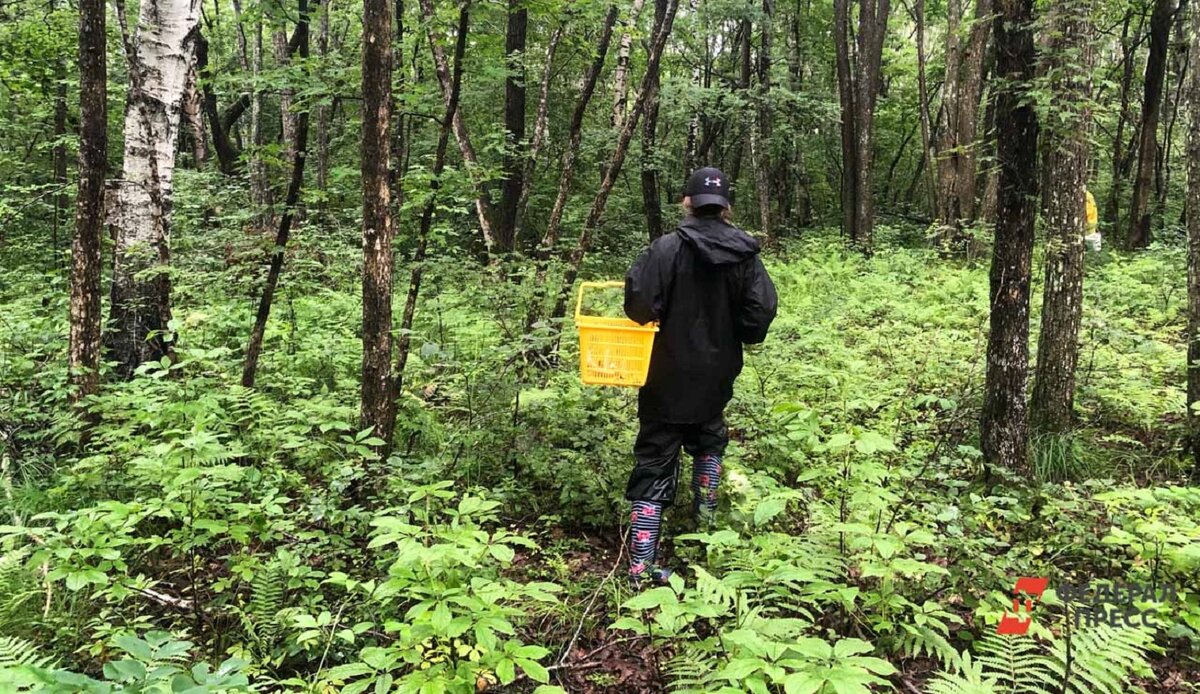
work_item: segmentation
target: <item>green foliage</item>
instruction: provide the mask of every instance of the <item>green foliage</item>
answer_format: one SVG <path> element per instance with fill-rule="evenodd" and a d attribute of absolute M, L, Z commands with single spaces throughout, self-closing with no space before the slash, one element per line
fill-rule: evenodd
<path fill-rule="evenodd" d="M 1061 691 L 1076 694 L 1118 694 L 1128 690 L 1131 677 L 1151 674 L 1146 656 L 1153 638 L 1144 630 L 1097 625 L 1072 631 L 1067 637 L 1054 637 L 1047 644 L 1030 637 L 989 635 L 976 644 L 974 657 L 968 651 L 954 657 L 951 668 L 941 672 L 929 684 L 929 694 L 989 694 L 1003 692 L 1030 694 Z"/>

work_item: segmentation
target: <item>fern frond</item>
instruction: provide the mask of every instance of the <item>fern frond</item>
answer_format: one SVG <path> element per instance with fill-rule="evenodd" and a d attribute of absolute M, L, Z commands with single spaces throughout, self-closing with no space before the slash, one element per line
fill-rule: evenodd
<path fill-rule="evenodd" d="M 0 637 L 0 669 L 22 666 L 26 666 L 38 668 L 45 668 L 51 666 L 52 658 L 40 654 L 37 648 L 33 643 L 17 637 Z"/>
<path fill-rule="evenodd" d="M 985 675 L 984 665 L 972 659 L 970 652 L 966 651 L 960 656 L 956 653 L 952 656 L 950 664 L 955 670 L 946 670 L 938 674 L 936 678 L 926 684 L 926 694 L 999 694 L 1001 690 L 997 687 L 996 678 Z"/>
<path fill-rule="evenodd" d="M 1145 655 L 1153 641 L 1153 635 L 1145 629 L 1119 628 L 1100 624 L 1074 630 L 1069 642 L 1064 638 L 1057 639 L 1052 645 L 1049 656 L 1057 682 L 1067 682 L 1066 690 L 1078 694 L 1121 694 L 1127 690 L 1127 684 L 1132 675 L 1150 672 Z"/>

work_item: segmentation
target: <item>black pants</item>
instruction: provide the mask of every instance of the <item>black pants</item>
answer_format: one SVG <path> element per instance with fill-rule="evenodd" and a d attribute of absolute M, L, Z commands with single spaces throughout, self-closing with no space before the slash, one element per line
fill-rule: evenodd
<path fill-rule="evenodd" d="M 707 422 L 691 424 L 676 424 L 642 420 L 634 448 L 636 465 L 627 484 L 626 499 L 632 501 L 652 501 L 668 507 L 675 499 L 679 475 L 681 446 L 693 458 L 706 455 L 723 456 L 728 442 L 728 431 L 722 415 Z"/>

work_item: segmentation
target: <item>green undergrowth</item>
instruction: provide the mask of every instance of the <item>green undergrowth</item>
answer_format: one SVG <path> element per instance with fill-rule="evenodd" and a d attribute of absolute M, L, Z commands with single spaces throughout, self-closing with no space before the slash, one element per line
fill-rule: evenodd
<path fill-rule="evenodd" d="M 183 225 L 175 251 L 176 364 L 148 364 L 128 383 L 110 379 L 84 407 L 99 424 L 85 431 L 65 401 L 65 277 L 14 255 L 0 267 L 0 462 L 4 463 L 0 544 L 0 689 L 23 691 L 463 691 L 568 687 L 573 676 L 571 644 L 617 639 L 658 655 L 638 662 L 673 690 L 848 693 L 889 689 L 918 672 L 934 691 L 1010 691 L 1014 681 L 1073 691 L 1126 691 L 1150 680 L 1150 661 L 1194 662 L 1200 640 L 1200 496 L 1182 485 L 1184 259 L 1176 249 L 1089 257 L 1075 430 L 1032 439 L 1034 477 L 984 480 L 976 436 L 988 311 L 987 264 L 941 258 L 934 251 L 895 245 L 865 261 L 825 233 L 785 244 L 767 258 L 781 296 L 781 313 L 766 344 L 751 349 L 728 418 L 733 439 L 717 529 L 699 534 L 675 516 L 669 558 L 680 569 L 673 584 L 633 596 L 614 578 L 636 415 L 635 392 L 581 386 L 570 318 L 553 367 L 529 364 L 521 355 L 552 341 L 558 325 L 548 322 L 523 335 L 528 304 L 540 288 L 521 261 L 485 270 L 462 258 L 438 260 L 427 271 L 391 456 L 377 460 L 374 433 L 357 427 L 360 302 L 354 275 L 355 239 L 345 229 L 291 250 L 266 337 L 256 390 L 237 385 L 259 279 L 257 240 L 200 233 Z M 1137 605 L 1157 616 L 1156 627 L 1068 632 L 1069 609 L 1054 586 L 1086 580 L 1173 585 L 1177 598 Z M 994 636 L 1018 576 L 1048 577 L 1029 637 Z M 624 259 L 587 267 L 589 278 L 619 278 Z M 362 483 L 376 491 L 369 505 L 351 505 L 347 491 Z"/>

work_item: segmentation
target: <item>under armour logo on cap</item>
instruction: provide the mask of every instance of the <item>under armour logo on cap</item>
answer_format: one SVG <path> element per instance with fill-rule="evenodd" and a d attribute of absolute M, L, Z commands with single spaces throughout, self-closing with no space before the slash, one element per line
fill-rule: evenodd
<path fill-rule="evenodd" d="M 730 204 L 731 183 L 726 175 L 718 169 L 710 167 L 695 170 L 689 177 L 683 194 L 691 198 L 691 204 L 696 208 L 715 205 L 728 208 Z"/>

